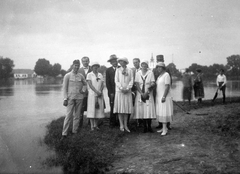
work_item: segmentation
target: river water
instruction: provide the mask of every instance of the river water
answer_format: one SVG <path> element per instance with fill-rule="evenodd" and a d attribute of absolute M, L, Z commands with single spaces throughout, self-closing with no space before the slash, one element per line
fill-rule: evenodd
<path fill-rule="evenodd" d="M 49 80 L 39 79 L 28 79 L 26 80 L 14 80 L 7 83 L 1 83 L 0 86 L 0 173 L 62 173 L 61 168 L 55 168 L 47 169 L 42 167 L 41 162 L 48 156 L 55 153 L 47 149 L 42 140 L 46 132 L 46 125 L 54 119 L 56 119 L 64 115 L 65 111 L 65 107 L 62 106 L 62 80 L 60 79 Z M 227 101 L 231 101 L 231 97 L 240 96 L 240 81 L 229 81 L 227 85 L 227 89 L 226 93 L 227 97 Z M 204 86 L 205 88 L 205 99 L 211 99 L 216 91 L 216 86 L 215 82 L 205 82 Z M 172 86 L 173 97 L 175 101 L 180 101 L 181 97 L 182 83 L 179 81 L 175 81 Z M 106 88 L 104 91 L 104 96 L 106 103 L 106 112 L 109 112 L 109 107 Z"/>

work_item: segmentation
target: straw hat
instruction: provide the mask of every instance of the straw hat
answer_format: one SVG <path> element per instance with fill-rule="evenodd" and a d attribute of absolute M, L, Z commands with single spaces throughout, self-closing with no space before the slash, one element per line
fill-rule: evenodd
<path fill-rule="evenodd" d="M 119 64 L 119 61 L 123 61 L 126 62 L 127 65 L 129 63 L 128 59 L 124 57 L 125 58 L 119 58 L 118 61 Z"/>
<path fill-rule="evenodd" d="M 165 69 L 165 64 L 162 62 L 158 62 L 156 65 L 156 67 L 164 67 Z"/>
<path fill-rule="evenodd" d="M 99 66 L 100 68 L 100 64 L 98 62 L 94 62 L 90 65 L 93 66 Z"/>
<path fill-rule="evenodd" d="M 141 67 L 143 63 L 144 64 L 148 64 L 147 65 L 149 68 L 149 64 L 148 60 L 143 60 L 141 63 Z"/>

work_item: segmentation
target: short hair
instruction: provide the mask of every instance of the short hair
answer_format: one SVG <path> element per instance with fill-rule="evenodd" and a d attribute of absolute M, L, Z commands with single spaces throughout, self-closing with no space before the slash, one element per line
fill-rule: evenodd
<path fill-rule="evenodd" d="M 220 72 L 221 70 L 224 74 L 224 69 L 220 69 Z"/>
<path fill-rule="evenodd" d="M 90 61 L 89 58 L 90 57 L 85 56 L 84 57 L 83 56 L 81 60 L 85 59 L 89 59 L 87 60 Z"/>
<path fill-rule="evenodd" d="M 140 62 L 140 59 L 138 58 L 133 58 L 133 60 L 138 60 L 136 61 Z"/>
<path fill-rule="evenodd" d="M 80 65 L 80 61 L 79 60 L 75 60 L 74 59 L 73 64 L 77 64 Z"/>

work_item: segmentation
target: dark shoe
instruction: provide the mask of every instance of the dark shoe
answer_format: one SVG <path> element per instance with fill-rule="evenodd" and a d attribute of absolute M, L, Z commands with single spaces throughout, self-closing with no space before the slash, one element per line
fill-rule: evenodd
<path fill-rule="evenodd" d="M 130 130 L 127 128 L 125 128 L 126 131 L 130 133 Z"/>
<path fill-rule="evenodd" d="M 143 133 L 147 133 L 147 128 L 145 126 Z"/>
<path fill-rule="evenodd" d="M 172 129 L 172 126 L 171 128 L 170 123 L 167 123 L 167 129 L 170 130 Z"/>
<path fill-rule="evenodd" d="M 167 126 L 168 131 L 169 130 L 172 130 L 172 127 L 171 126 Z"/>
<path fill-rule="evenodd" d="M 96 130 L 100 130 L 101 129 L 97 126 L 93 128 Z"/>
<path fill-rule="evenodd" d="M 62 135 L 61 139 L 60 140 L 60 141 L 64 141 L 67 137 L 67 135 Z"/>
<path fill-rule="evenodd" d="M 150 126 L 148 129 L 148 130 L 151 134 L 152 133 L 154 132 Z"/>

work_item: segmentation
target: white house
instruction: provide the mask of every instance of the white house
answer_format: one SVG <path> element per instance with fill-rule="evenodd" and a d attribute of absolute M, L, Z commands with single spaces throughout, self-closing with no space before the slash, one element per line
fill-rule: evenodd
<path fill-rule="evenodd" d="M 36 77 L 36 73 L 32 70 L 30 69 L 15 69 L 13 70 L 14 78 L 17 79 L 23 79 Z"/>

